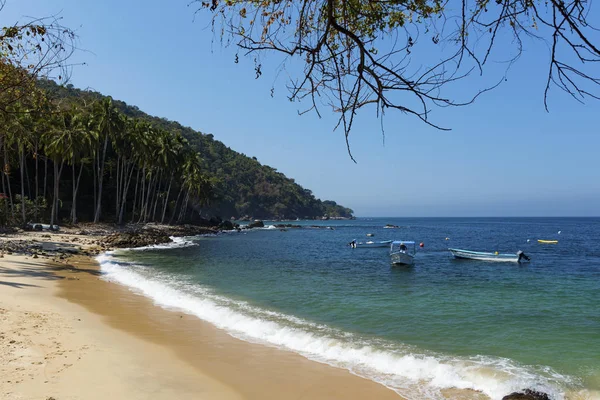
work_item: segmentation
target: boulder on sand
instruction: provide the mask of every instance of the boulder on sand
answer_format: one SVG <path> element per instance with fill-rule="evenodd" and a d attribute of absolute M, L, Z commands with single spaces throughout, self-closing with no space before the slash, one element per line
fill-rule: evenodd
<path fill-rule="evenodd" d="M 525 389 L 520 392 L 514 392 L 510 394 L 503 397 L 502 400 L 551 400 L 547 393 L 541 392 L 529 389 Z"/>

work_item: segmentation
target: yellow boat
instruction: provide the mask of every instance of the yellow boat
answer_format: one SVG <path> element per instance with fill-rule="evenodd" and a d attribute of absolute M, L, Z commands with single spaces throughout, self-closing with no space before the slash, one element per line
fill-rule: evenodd
<path fill-rule="evenodd" d="M 558 240 L 538 240 L 538 243 L 549 244 L 557 244 L 558 242 Z"/>

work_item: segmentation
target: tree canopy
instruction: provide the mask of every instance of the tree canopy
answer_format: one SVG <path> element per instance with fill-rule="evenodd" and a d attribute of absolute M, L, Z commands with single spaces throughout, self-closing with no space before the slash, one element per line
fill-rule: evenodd
<path fill-rule="evenodd" d="M 22 204 L 21 210 L 46 216 L 44 203 L 51 204 L 49 216 L 51 222 L 67 219 L 73 223 L 82 220 L 124 222 L 128 221 L 193 222 L 211 216 L 276 219 L 352 217 L 352 211 L 332 201 L 321 201 L 306 189 L 273 168 L 261 164 L 258 160 L 236 152 L 215 139 L 212 134 L 203 134 L 172 121 L 147 115 L 136 107 L 89 90 L 79 90 L 70 85 L 62 86 L 48 80 L 38 81 L 38 87 L 48 101 L 49 112 L 0 114 L 0 157 L 3 161 L 2 187 L 10 206 L 6 213 L 14 220 L 28 220 L 27 215 L 19 215 L 17 208 L 19 200 Z M 20 185 L 13 177 L 16 172 L 21 179 Z M 22 196 L 17 200 L 14 194 L 19 192 Z M 30 200 L 41 205 L 26 204 Z"/>
<path fill-rule="evenodd" d="M 321 101 L 340 114 L 338 125 L 343 127 L 347 142 L 357 110 L 370 106 L 375 107 L 378 117 L 383 118 L 385 111 L 391 109 L 412 115 L 437 128 L 444 128 L 430 118 L 430 111 L 436 106 L 459 106 L 471 103 L 482 93 L 495 87 L 501 80 L 458 99 L 447 93 L 446 87 L 474 73 L 482 73 L 496 52 L 508 67 L 522 55 L 525 37 L 548 44 L 548 52 L 544 104 L 552 86 L 560 88 L 579 101 L 600 96 L 600 32 L 594 23 L 600 24 L 600 15 L 593 13 L 591 0 L 226 0 L 193 0 L 198 12 L 206 11 L 212 14 L 212 28 L 227 43 L 233 42 L 247 55 L 253 56 L 257 78 L 262 74 L 261 56 L 268 52 L 277 52 L 287 58 L 298 58 L 303 64 L 302 72 L 289 78 L 290 100 L 309 100 L 309 105 L 304 111 L 315 110 L 318 114 Z"/>
<path fill-rule="evenodd" d="M 52 78 L 65 82 L 70 74 L 70 67 L 69 60 L 75 49 L 75 34 L 72 30 L 61 25 L 59 17 L 46 17 L 42 18 L 31 18 L 23 22 L 17 21 L 11 25 L 0 27 L 0 113 L 12 113 L 23 110 L 17 103 L 24 101 L 30 102 L 27 110 L 41 107 L 42 95 L 36 87 L 36 83 L 39 78 Z M 0 15 L 5 6 L 6 0 L 0 0 Z"/>

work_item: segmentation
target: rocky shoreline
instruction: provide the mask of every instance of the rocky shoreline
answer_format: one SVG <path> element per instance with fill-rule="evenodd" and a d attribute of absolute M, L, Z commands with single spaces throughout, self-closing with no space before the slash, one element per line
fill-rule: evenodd
<path fill-rule="evenodd" d="M 261 228 L 265 226 L 261 220 L 256 220 L 243 227 L 235 223 L 216 219 L 209 221 L 212 226 L 184 225 L 164 225 L 152 223 L 144 224 L 130 224 L 122 226 L 117 226 L 110 224 L 82 224 L 70 227 L 65 227 L 43 230 L 41 224 L 32 224 L 26 229 L 12 227 L 4 229 L 0 236 L 0 258 L 4 254 L 19 254 L 29 256 L 33 258 L 46 257 L 62 260 L 72 255 L 94 256 L 102 252 L 120 248 L 135 248 L 163 244 L 172 242 L 174 237 L 205 235 L 215 235 L 225 231 L 238 231 L 256 228 Z M 284 227 L 301 227 L 289 224 Z"/>
<path fill-rule="evenodd" d="M 29 256 L 33 258 L 49 258 L 56 261 L 63 260 L 73 255 L 94 256 L 102 252 L 118 248 L 128 248 L 141 247 L 172 242 L 172 237 L 218 234 L 222 229 L 216 228 L 187 225 L 172 226 L 153 224 L 128 225 L 123 227 L 118 227 L 104 224 L 83 224 L 76 227 L 64 227 L 57 231 L 31 231 L 14 228 L 0 235 L 0 256 L 15 254 Z"/>

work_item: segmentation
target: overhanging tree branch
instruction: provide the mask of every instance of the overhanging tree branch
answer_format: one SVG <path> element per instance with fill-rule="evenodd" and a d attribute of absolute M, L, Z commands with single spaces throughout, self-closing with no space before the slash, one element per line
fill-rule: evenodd
<path fill-rule="evenodd" d="M 550 86 L 557 86 L 580 101 L 588 97 L 597 99 L 600 82 L 593 67 L 600 59 L 598 31 L 589 20 L 590 0 L 492 0 L 227 0 L 195 1 L 198 12 L 204 8 L 212 12 L 212 23 L 249 54 L 261 55 L 270 52 L 282 54 L 285 58 L 302 60 L 304 65 L 301 77 L 290 76 L 290 101 L 300 101 L 309 96 L 311 105 L 302 112 L 313 110 L 319 113 L 318 100 L 340 114 L 336 127 L 343 127 L 349 154 L 352 159 L 348 138 L 358 110 L 374 104 L 378 118 L 383 118 L 385 109 L 391 108 L 413 116 L 436 129 L 447 129 L 431 120 L 431 111 L 436 107 L 464 106 L 470 104 L 482 94 L 498 86 L 502 79 L 458 98 L 448 90 L 453 84 L 470 76 L 476 68 L 482 76 L 493 55 L 503 57 L 508 69 L 522 54 L 524 36 L 549 43 L 549 70 L 543 98 L 546 109 Z M 257 76 L 262 65 L 257 60 Z"/>

